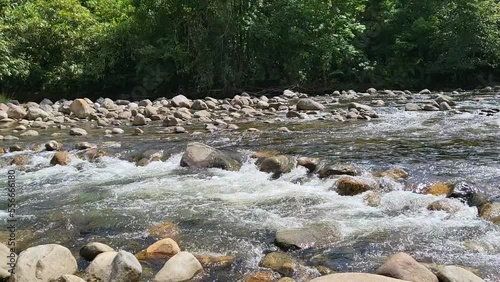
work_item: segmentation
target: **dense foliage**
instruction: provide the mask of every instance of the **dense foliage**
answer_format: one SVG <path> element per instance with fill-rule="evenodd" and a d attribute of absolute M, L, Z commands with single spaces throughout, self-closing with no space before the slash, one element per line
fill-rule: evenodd
<path fill-rule="evenodd" d="M 230 94 L 237 89 L 255 89 L 274 86 L 300 86 L 313 89 L 330 89 L 340 85 L 414 88 L 428 86 L 441 87 L 454 84 L 475 85 L 479 76 L 494 72 L 500 58 L 500 17 L 499 2 L 492 0 L 254 0 L 0 0 L 0 86 L 3 93 L 38 93 L 67 96 L 100 92 L 116 93 L 127 92 L 150 96 L 162 96 L 179 91 L 190 95 L 203 94 L 216 88 Z"/>

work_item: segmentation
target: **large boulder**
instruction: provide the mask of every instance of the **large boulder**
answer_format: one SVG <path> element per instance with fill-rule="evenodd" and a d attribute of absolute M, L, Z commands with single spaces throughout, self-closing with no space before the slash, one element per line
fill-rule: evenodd
<path fill-rule="evenodd" d="M 275 244 L 281 248 L 285 250 L 294 249 L 301 249 L 326 247 L 335 243 L 339 241 L 341 237 L 340 233 L 334 228 L 329 227 L 321 225 L 314 225 L 306 227 L 302 228 L 286 229 L 277 230 L 276 235 Z"/>
<path fill-rule="evenodd" d="M 483 204 L 479 207 L 479 213 L 480 217 L 484 219 L 492 222 L 496 224 L 500 224 L 500 201 L 491 201 Z"/>
<path fill-rule="evenodd" d="M 16 105 L 12 104 L 7 104 L 9 105 L 9 109 L 7 111 L 8 118 L 15 119 L 21 119 L 25 117 L 26 117 L 27 113 L 25 109 L 21 106 Z"/>
<path fill-rule="evenodd" d="M 183 155 L 181 160 L 180 165 L 184 167 L 203 168 L 220 168 L 225 170 L 236 171 L 241 168 L 241 161 L 237 158 L 229 153 L 223 152 L 219 150 L 204 144 L 196 142 L 192 142 L 187 145 L 187 148 Z"/>
<path fill-rule="evenodd" d="M 437 276 L 440 282 L 483 282 L 485 281 L 473 273 L 463 268 L 456 266 L 451 266 L 447 266 L 439 267 L 437 272 Z"/>
<path fill-rule="evenodd" d="M 444 195 L 449 196 L 453 191 L 453 186 L 451 185 L 440 182 L 436 182 L 429 186 L 425 189 L 425 193 L 437 196 Z"/>
<path fill-rule="evenodd" d="M 53 279 L 57 279 L 61 276 L 67 274 L 74 274 L 77 270 L 77 264 L 75 259 L 69 250 L 62 246 L 55 244 L 49 244 L 28 248 L 19 255 L 14 273 L 11 277 L 11 282 L 48 282 Z"/>
<path fill-rule="evenodd" d="M 71 159 L 68 152 L 66 151 L 60 151 L 55 153 L 50 162 L 51 165 L 56 166 L 54 165 L 59 165 L 64 166 L 70 164 L 71 160 Z"/>
<path fill-rule="evenodd" d="M 360 174 L 360 170 L 352 165 L 348 164 L 338 164 L 334 165 L 328 165 L 321 168 L 318 172 L 318 176 L 321 178 L 326 178 L 332 176 L 345 175 L 356 176 Z"/>
<path fill-rule="evenodd" d="M 149 260 L 147 259 L 156 260 L 167 259 L 175 255 L 181 251 L 177 243 L 173 240 L 169 238 L 164 239 L 160 240 L 151 245 L 145 250 L 141 252 L 136 255 L 138 259 L 143 260 Z"/>
<path fill-rule="evenodd" d="M 26 118 L 29 120 L 35 120 L 38 118 L 44 119 L 50 116 L 50 114 L 40 108 L 32 107 L 28 110 Z"/>
<path fill-rule="evenodd" d="M 114 252 L 114 249 L 107 245 L 102 243 L 96 242 L 91 242 L 81 248 L 79 253 L 81 257 L 88 261 L 91 261 L 100 254 L 106 252 Z"/>
<path fill-rule="evenodd" d="M 88 103 L 83 99 L 76 99 L 70 104 L 69 108 L 72 113 L 77 117 L 83 119 L 88 118 L 93 111 L 92 110 L 92 109 Z"/>
<path fill-rule="evenodd" d="M 409 280 L 404 280 L 396 279 L 379 275 L 363 273 L 338 273 L 320 277 L 312 280 L 309 282 L 404 282 Z"/>
<path fill-rule="evenodd" d="M 175 282 L 188 281 L 204 270 L 201 264 L 191 253 L 187 252 L 180 252 L 167 261 L 162 268 L 156 275 L 153 280 L 153 282 Z"/>
<path fill-rule="evenodd" d="M 174 97 L 173 97 L 171 101 L 174 106 L 176 107 L 180 107 L 191 108 L 192 103 L 191 103 L 189 99 L 183 95 L 178 95 Z"/>
<path fill-rule="evenodd" d="M 419 263 L 409 255 L 405 253 L 396 253 L 389 258 L 384 264 L 377 269 L 376 274 L 382 275 L 398 279 L 406 280 L 414 282 L 438 282 L 438 278 L 428 269 L 424 266 Z"/>
<path fill-rule="evenodd" d="M 98 281 L 109 281 L 111 274 L 112 265 L 114 260 L 118 253 L 119 252 L 104 252 L 95 257 L 90 264 L 85 270 L 83 278 L 88 281 L 94 279 Z"/>
<path fill-rule="evenodd" d="M 297 108 L 297 110 L 324 110 L 325 108 L 325 106 L 320 103 L 308 98 L 302 98 L 304 99 L 299 99 L 299 100 L 296 106 Z"/>
<path fill-rule="evenodd" d="M 111 271 L 110 278 L 108 282 L 138 282 L 142 273 L 142 266 L 133 254 L 125 251 L 119 251 L 117 255 L 114 258 L 111 265 Z"/>
<path fill-rule="evenodd" d="M 273 173 L 273 177 L 279 177 L 281 174 L 290 172 L 295 166 L 295 161 L 293 157 L 286 155 L 279 155 L 275 156 L 263 157 L 257 159 L 256 164 L 259 170 L 265 172 L 269 173 Z"/>
<path fill-rule="evenodd" d="M 378 185 L 377 182 L 365 179 L 357 178 L 349 176 L 341 176 L 336 182 L 336 188 L 339 195 L 346 196 L 352 196 L 360 194 L 369 191 L 378 189 Z"/>

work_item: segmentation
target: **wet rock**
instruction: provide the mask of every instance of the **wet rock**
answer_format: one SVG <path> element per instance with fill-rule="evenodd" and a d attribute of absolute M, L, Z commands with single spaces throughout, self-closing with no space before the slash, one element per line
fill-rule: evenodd
<path fill-rule="evenodd" d="M 316 268 L 319 273 L 323 276 L 326 275 L 333 274 L 336 272 L 327 267 L 323 266 L 317 266 Z"/>
<path fill-rule="evenodd" d="M 28 248 L 19 255 L 14 273 L 11 278 L 11 281 L 16 282 L 34 282 L 38 281 L 43 282 L 50 281 L 66 274 L 74 274 L 77 270 L 77 264 L 75 259 L 67 248 L 54 244 L 49 244 Z"/>
<path fill-rule="evenodd" d="M 437 276 L 440 282 L 484 282 L 484 280 L 477 276 L 473 273 L 463 268 L 455 266 L 445 266 L 443 267 L 439 267 L 438 269 Z"/>
<path fill-rule="evenodd" d="M 192 105 L 191 108 L 195 110 L 207 110 L 209 108 L 207 104 L 204 101 L 200 100 L 195 100 Z"/>
<path fill-rule="evenodd" d="M 143 130 L 139 128 L 135 128 L 134 131 L 133 135 L 137 136 L 138 135 L 143 135 L 144 133 L 144 131 Z"/>
<path fill-rule="evenodd" d="M 428 89 L 424 89 L 420 91 L 419 94 L 427 94 L 425 95 L 431 94 L 431 91 Z"/>
<path fill-rule="evenodd" d="M 247 282 L 276 282 L 278 278 L 277 279 L 278 276 L 272 271 L 267 271 L 263 270 L 261 271 L 257 271 L 246 275 L 244 281 Z"/>
<path fill-rule="evenodd" d="M 151 245 L 145 250 L 140 252 L 135 256 L 140 260 L 162 260 L 170 258 L 180 252 L 180 249 L 177 243 L 173 240 L 169 238 L 164 239 L 160 240 Z"/>
<path fill-rule="evenodd" d="M 50 161 L 50 164 L 54 166 L 57 165 L 65 166 L 66 165 L 70 164 L 71 160 L 69 156 L 69 153 L 65 151 L 59 151 L 61 152 L 56 152 Z"/>
<path fill-rule="evenodd" d="M 352 102 L 348 104 L 348 108 L 349 110 L 353 108 L 359 111 L 372 112 L 373 110 L 373 108 L 367 105 L 365 105 L 358 103 Z"/>
<path fill-rule="evenodd" d="M 17 155 L 19 156 L 15 156 L 10 163 L 10 165 L 23 166 L 28 165 L 31 161 L 28 156 L 24 155 Z"/>
<path fill-rule="evenodd" d="M 376 272 L 377 274 L 399 279 L 416 282 L 438 282 L 438 278 L 428 269 L 419 263 L 409 255 L 405 253 L 396 253 L 389 258 L 383 265 L 378 268 Z"/>
<path fill-rule="evenodd" d="M 455 106 L 455 102 L 454 102 L 452 97 L 446 95 L 440 94 L 439 94 L 435 100 L 437 104 L 440 104 L 445 103 L 449 106 Z"/>
<path fill-rule="evenodd" d="M 182 133 L 186 133 L 186 129 L 184 127 L 180 126 L 176 126 L 174 129 L 174 132 L 179 134 Z"/>
<path fill-rule="evenodd" d="M 339 273 L 337 274 L 332 274 L 314 279 L 308 282 L 409 282 L 406 280 L 401 280 L 379 275 L 364 273 Z"/>
<path fill-rule="evenodd" d="M 486 197 L 483 195 L 483 191 L 474 185 L 466 182 L 458 182 L 453 186 L 453 190 L 451 194 L 448 196 L 451 198 L 456 198 L 461 200 L 471 206 L 477 206 L 481 205 L 483 201 L 479 201 L 477 200 L 481 200 L 482 197 Z"/>
<path fill-rule="evenodd" d="M 79 277 L 74 275 L 62 275 L 62 276 L 55 280 L 50 282 L 86 282 L 86 281 Z"/>
<path fill-rule="evenodd" d="M 75 144 L 75 149 L 79 150 L 83 150 L 92 148 L 96 148 L 97 146 L 94 144 L 92 144 L 88 142 L 80 142 Z"/>
<path fill-rule="evenodd" d="M 7 135 L 5 136 L 4 136 L 3 140 L 8 141 L 17 140 L 20 138 L 11 135 Z"/>
<path fill-rule="evenodd" d="M 442 200 L 438 200 L 431 203 L 427 206 L 427 209 L 431 211 L 444 211 L 450 213 L 455 213 L 460 210 L 460 207 L 456 205 L 455 205 L 448 199 L 440 199 Z"/>
<path fill-rule="evenodd" d="M 441 182 L 437 182 L 427 187 L 429 188 L 425 189 L 425 194 L 429 194 L 437 196 L 441 195 L 445 195 L 447 196 L 451 194 L 453 190 L 453 189 L 452 185 L 446 184 Z"/>
<path fill-rule="evenodd" d="M 290 111 L 288 111 L 286 115 L 287 118 L 300 118 L 303 116 L 300 113 L 292 110 Z"/>
<path fill-rule="evenodd" d="M 117 255 L 114 258 L 111 265 L 111 271 L 110 278 L 108 282 L 138 282 L 142 273 L 142 267 L 138 260 L 136 259 L 134 255 L 128 252 L 124 251 L 119 251 Z"/>
<path fill-rule="evenodd" d="M 321 160 L 317 158 L 301 157 L 297 159 L 297 166 L 301 166 L 305 167 L 308 171 L 310 173 L 315 172 L 318 168 L 320 161 Z"/>
<path fill-rule="evenodd" d="M 448 111 L 452 110 L 451 106 L 446 102 L 441 102 L 439 105 L 439 109 L 442 111 Z"/>
<path fill-rule="evenodd" d="M 106 252 L 115 252 L 115 250 L 109 246 L 105 244 L 97 242 L 91 242 L 81 248 L 79 253 L 81 257 L 88 261 L 91 261 L 100 254 Z"/>
<path fill-rule="evenodd" d="M 196 259 L 201 263 L 204 268 L 221 268 L 230 267 L 235 261 L 235 257 L 231 256 L 223 255 L 224 256 L 208 255 L 195 255 Z"/>
<path fill-rule="evenodd" d="M 341 236 L 339 232 L 335 228 L 319 225 L 314 225 L 302 228 L 286 229 L 278 230 L 276 233 L 275 244 L 279 247 L 285 250 L 294 249 L 298 249 L 319 248 L 329 246 L 339 241 Z"/>
<path fill-rule="evenodd" d="M 335 165 L 328 165 L 321 168 L 318 172 L 318 176 L 321 178 L 326 178 L 332 176 L 345 175 L 356 176 L 360 174 L 360 170 L 353 166 L 354 165 L 344 164 L 337 164 Z"/>
<path fill-rule="evenodd" d="M 268 268 L 279 273 L 284 276 L 288 277 L 292 277 L 296 271 L 297 264 L 294 258 L 289 254 L 282 252 L 272 252 L 265 255 L 263 259 L 259 263 L 260 267 Z"/>
<path fill-rule="evenodd" d="M 336 182 L 337 191 L 339 195 L 346 196 L 352 196 L 357 195 L 363 193 L 367 191 L 379 189 L 377 183 L 349 176 L 341 176 Z"/>
<path fill-rule="evenodd" d="M 72 136 L 86 136 L 88 134 L 87 131 L 81 128 L 79 128 L 73 127 L 75 128 L 71 128 L 69 134 Z"/>
<path fill-rule="evenodd" d="M 424 104 L 423 110 L 426 111 L 438 111 L 441 110 L 437 107 L 433 105 L 427 104 L 425 106 Z"/>
<path fill-rule="evenodd" d="M 92 110 L 89 104 L 83 99 L 76 99 L 70 104 L 69 108 L 72 113 L 77 117 L 83 119 L 89 117 L 92 112 Z"/>
<path fill-rule="evenodd" d="M 488 202 L 484 204 L 479 207 L 479 216 L 484 219 L 492 222 L 496 224 L 500 224 L 500 201 L 491 201 L 493 202 Z"/>
<path fill-rule="evenodd" d="M 26 117 L 29 120 L 35 120 L 39 118 L 42 119 L 48 118 L 50 115 L 50 114 L 43 110 L 39 108 L 34 107 L 30 107 L 28 111 Z"/>
<path fill-rule="evenodd" d="M 188 98 L 187 98 L 183 95 L 178 95 L 174 97 L 173 97 L 171 101 L 174 106 L 176 107 L 180 107 L 191 108 L 191 104 L 192 105 Z"/>
<path fill-rule="evenodd" d="M 259 170 L 263 172 L 272 173 L 275 177 L 279 177 L 282 173 L 289 173 L 295 166 L 295 162 L 293 157 L 285 155 L 277 155 L 279 156 L 262 157 L 257 160 L 256 164 Z"/>
<path fill-rule="evenodd" d="M 395 168 L 384 171 L 376 171 L 372 173 L 373 176 L 378 177 L 388 177 L 394 180 L 398 180 L 406 178 L 409 176 L 408 172 L 401 168 Z"/>
<path fill-rule="evenodd" d="M 27 113 L 25 109 L 23 107 L 12 104 L 9 104 L 9 108 L 7 111 L 8 118 L 13 119 L 21 119 L 26 117 Z"/>
<path fill-rule="evenodd" d="M 33 130 L 28 130 L 26 131 L 21 134 L 20 135 L 20 136 L 27 137 L 32 137 L 39 136 L 39 133 L 37 131 Z"/>
<path fill-rule="evenodd" d="M 241 169 L 241 161 L 237 158 L 230 154 L 201 143 L 195 142 L 187 144 L 187 148 L 182 157 L 180 165 L 184 167 L 203 168 L 222 168 L 220 169 L 235 171 Z"/>
<path fill-rule="evenodd" d="M 405 106 L 405 110 L 408 111 L 419 111 L 421 109 L 419 105 L 415 103 L 407 103 Z"/>
<path fill-rule="evenodd" d="M 175 126 L 179 125 L 181 120 L 178 119 L 172 116 L 167 116 L 163 121 L 163 126 L 164 126 L 168 127 Z"/>
<path fill-rule="evenodd" d="M 85 274 L 84 272 L 83 278 L 88 281 L 108 281 L 110 280 L 112 265 L 114 260 L 118 253 L 119 252 L 105 252 L 98 255 L 93 259 L 89 266 L 85 270 Z"/>
<path fill-rule="evenodd" d="M 132 125 L 135 126 L 142 126 L 147 124 L 147 121 L 145 116 L 141 114 L 137 114 L 134 118 Z"/>
<path fill-rule="evenodd" d="M 171 222 L 164 222 L 154 226 L 149 229 L 148 230 L 149 235 L 156 238 L 162 239 L 166 238 L 170 238 L 174 239 L 180 234 L 180 230 L 176 224 Z"/>
<path fill-rule="evenodd" d="M 160 271 L 157 273 L 152 282 L 175 282 L 188 281 L 194 277 L 194 276 L 203 271 L 203 268 L 199 261 L 190 253 L 186 252 L 180 252 L 167 261 Z"/>
<path fill-rule="evenodd" d="M 52 140 L 45 144 L 45 147 L 47 151 L 57 151 L 61 150 L 62 146 L 62 144 L 54 140 Z"/>
<path fill-rule="evenodd" d="M 378 192 L 373 192 L 369 193 L 366 193 L 368 194 L 364 195 L 363 199 L 366 204 L 371 207 L 375 207 L 380 206 L 381 202 L 381 194 Z"/>
<path fill-rule="evenodd" d="M 296 106 L 297 108 L 297 110 L 324 110 L 325 108 L 325 106 L 320 103 L 308 98 L 304 98 L 306 99 L 299 99 L 299 100 Z"/>
<path fill-rule="evenodd" d="M 124 132 L 124 130 L 120 128 L 113 128 L 111 131 L 112 134 L 123 134 Z"/>
<path fill-rule="evenodd" d="M 24 148 L 18 145 L 13 145 L 9 147 L 9 152 L 17 152 L 24 151 Z"/>

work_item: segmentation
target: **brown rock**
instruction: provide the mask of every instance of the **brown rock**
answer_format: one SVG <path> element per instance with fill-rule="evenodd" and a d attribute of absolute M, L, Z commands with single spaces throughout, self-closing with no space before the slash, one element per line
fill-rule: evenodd
<path fill-rule="evenodd" d="M 376 177 L 388 177 L 393 179 L 396 180 L 407 178 L 409 175 L 404 169 L 398 168 L 393 168 L 395 169 L 391 169 L 384 171 L 376 171 L 371 174 Z"/>
<path fill-rule="evenodd" d="M 500 202 L 488 202 L 480 206 L 479 211 L 479 216 L 484 219 L 492 222 L 496 224 L 500 224 Z"/>
<path fill-rule="evenodd" d="M 359 169 L 358 169 L 352 165 L 346 164 L 338 164 L 334 165 L 328 165 L 322 168 L 318 171 L 318 176 L 321 178 L 326 178 L 332 176 L 345 175 L 356 176 L 360 174 L 360 173 Z"/>
<path fill-rule="evenodd" d="M 259 263 L 260 267 L 268 268 L 279 273 L 284 276 L 288 277 L 292 277 L 296 270 L 296 263 L 293 257 L 287 253 L 279 252 L 271 252 L 266 255 Z"/>
<path fill-rule="evenodd" d="M 224 255 L 223 256 L 205 255 L 194 255 L 202 265 L 205 268 L 215 268 L 230 267 L 234 262 L 236 257 Z"/>
<path fill-rule="evenodd" d="M 277 280 L 277 278 L 273 271 L 258 271 L 247 275 L 244 280 L 246 282 L 276 282 Z"/>
<path fill-rule="evenodd" d="M 254 153 L 249 157 L 254 158 L 260 158 L 271 157 L 281 155 L 281 153 L 277 151 L 273 150 L 265 150 L 263 151 L 258 151 Z"/>
<path fill-rule="evenodd" d="M 173 240 L 169 238 L 166 238 L 158 241 L 151 245 L 145 250 L 135 255 L 140 260 L 159 260 L 168 259 L 173 256 L 180 252 L 180 249 L 177 243 Z"/>
<path fill-rule="evenodd" d="M 339 195 L 347 196 L 351 196 L 363 193 L 367 191 L 374 190 L 378 188 L 376 183 L 371 183 L 348 176 L 343 176 L 337 180 L 336 184 Z"/>
<path fill-rule="evenodd" d="M 457 206 L 454 206 L 449 199 L 442 199 L 433 202 L 427 206 L 427 209 L 431 211 L 445 211 L 449 213 L 455 213 L 461 209 Z"/>
<path fill-rule="evenodd" d="M 316 278 L 308 282 L 408 282 L 410 281 L 391 278 L 379 275 L 363 273 L 340 273 L 336 274 L 333 274 Z"/>
<path fill-rule="evenodd" d="M 68 165 L 71 161 L 70 156 L 69 158 L 69 153 L 65 151 L 59 151 L 61 152 L 56 152 L 52 159 L 51 158 L 50 164 L 54 166 L 55 165 L 62 165 L 60 166 Z"/>
<path fill-rule="evenodd" d="M 319 158 L 311 158 L 305 157 L 301 157 L 297 159 L 297 166 L 301 166 L 305 167 L 308 171 L 310 173 L 311 173 L 317 170 L 320 160 Z"/>
<path fill-rule="evenodd" d="M 406 280 L 414 282 L 438 282 L 438 278 L 428 269 L 419 263 L 409 255 L 405 253 L 397 253 L 392 256 L 381 266 L 377 269 L 376 274 L 382 275 L 398 279 Z"/>
<path fill-rule="evenodd" d="M 161 239 L 166 238 L 170 238 L 175 239 L 180 233 L 180 231 L 178 227 L 175 223 L 171 222 L 164 222 L 154 226 L 149 229 L 148 228 L 148 233 L 153 237 Z"/>
<path fill-rule="evenodd" d="M 381 194 L 377 192 L 372 192 L 374 193 L 369 193 L 365 195 L 363 199 L 366 204 L 371 207 L 375 207 L 380 206 L 381 202 Z"/>
<path fill-rule="evenodd" d="M 23 166 L 28 165 L 30 162 L 30 158 L 29 160 L 28 156 L 22 155 L 17 155 L 19 156 L 15 156 L 11 162 L 10 165 Z"/>
<path fill-rule="evenodd" d="M 441 182 L 437 182 L 433 184 L 426 189 L 425 190 L 425 194 L 431 194 L 437 196 L 441 195 L 445 195 L 447 196 L 451 194 L 453 190 L 453 189 L 452 185 L 449 185 Z"/>

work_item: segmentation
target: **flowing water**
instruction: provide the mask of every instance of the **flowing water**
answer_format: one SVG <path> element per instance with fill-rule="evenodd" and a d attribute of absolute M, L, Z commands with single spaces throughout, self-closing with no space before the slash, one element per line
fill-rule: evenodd
<path fill-rule="evenodd" d="M 274 232 L 282 228 L 300 227 L 318 223 L 337 226 L 342 234 L 342 241 L 334 246 L 317 250 L 298 251 L 294 255 L 310 266 L 325 265 L 337 271 L 373 272 L 387 256 L 399 251 L 407 252 L 420 261 L 467 266 L 476 269 L 485 280 L 493 282 L 500 281 L 500 227 L 477 217 L 477 208 L 465 205 L 457 200 L 458 212 L 454 214 L 426 210 L 427 205 L 440 198 L 408 191 L 402 183 L 387 181 L 391 190 L 383 194 L 380 206 L 371 208 L 364 203 L 363 196 L 341 196 L 330 190 L 336 179 L 322 180 L 315 177 L 306 177 L 306 170 L 300 167 L 274 181 L 268 174 L 258 171 L 249 156 L 254 150 L 273 149 L 299 156 L 319 157 L 329 163 L 353 163 L 367 172 L 395 167 L 405 168 L 411 175 L 407 181 L 418 189 L 436 181 L 455 183 L 465 181 L 479 187 L 489 195 L 500 195 L 500 114 L 493 116 L 479 115 L 479 109 L 500 107 L 499 95 L 483 96 L 484 101 L 474 102 L 470 93 L 454 96 L 462 113 L 436 112 L 405 112 L 397 101 L 384 98 L 386 106 L 377 109 L 380 119 L 369 121 L 337 122 L 325 120 L 286 121 L 283 117 L 271 123 L 262 122 L 276 118 L 256 119 L 241 127 L 257 127 L 264 130 L 259 133 L 242 132 L 206 134 L 187 136 L 154 134 L 152 127 L 146 136 L 116 138 L 114 145 L 108 142 L 108 150 L 125 154 L 150 148 L 171 152 L 169 159 L 140 167 L 119 157 L 105 157 L 97 164 L 73 157 L 71 165 L 52 167 L 47 164 L 52 152 L 32 152 L 33 162 L 25 171 L 17 171 L 18 231 L 26 246 L 56 242 L 68 247 L 76 254 L 86 242 L 97 240 L 135 253 L 155 241 L 145 232 L 150 226 L 167 221 L 175 222 L 183 232 L 178 241 L 182 249 L 195 253 L 228 254 L 236 257 L 236 263 L 230 268 L 214 270 L 206 277 L 206 281 L 236 281 L 249 271 L 255 270 L 266 251 L 276 250 L 273 244 Z M 196 170 L 179 167 L 181 156 L 188 141 L 200 141 L 213 146 L 237 151 L 247 157 L 240 171 L 231 172 L 218 169 Z M 11 166 L 3 166 L 0 175 L 6 176 Z M 282 132 L 276 129 L 286 125 L 292 132 Z M 20 152 L 3 155 L 1 159 L 9 159 Z M 159 266 L 153 264 L 151 272 L 156 272 Z M 328 103 L 332 98 L 322 97 L 323 102 Z M 2 193 L 0 200 L 4 203 L 7 196 Z M 105 140 L 95 137 L 93 141 L 100 143 Z M 0 216 L 5 219 L 8 215 L 3 211 Z M 152 275 L 145 272 L 146 281 Z M 80 260 L 80 268 L 86 264 Z"/>

